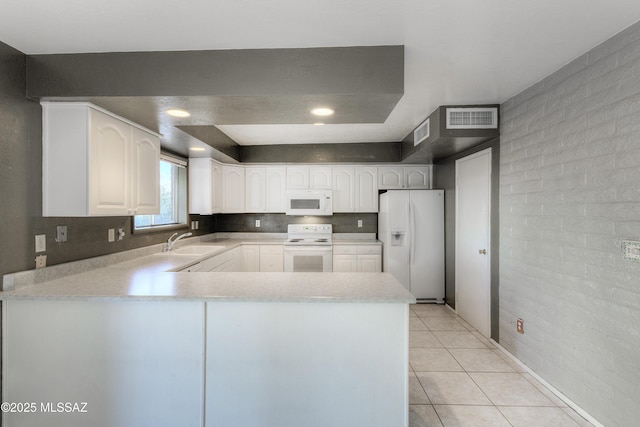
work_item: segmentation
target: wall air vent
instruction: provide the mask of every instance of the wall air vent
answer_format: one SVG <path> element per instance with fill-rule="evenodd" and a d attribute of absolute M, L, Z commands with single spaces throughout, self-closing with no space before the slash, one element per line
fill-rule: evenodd
<path fill-rule="evenodd" d="M 430 136 L 430 119 L 428 118 L 414 130 L 414 146 L 416 146 L 426 139 Z"/>
<path fill-rule="evenodd" d="M 446 108 L 446 129 L 496 129 L 498 125 L 498 112 L 497 108 Z"/>

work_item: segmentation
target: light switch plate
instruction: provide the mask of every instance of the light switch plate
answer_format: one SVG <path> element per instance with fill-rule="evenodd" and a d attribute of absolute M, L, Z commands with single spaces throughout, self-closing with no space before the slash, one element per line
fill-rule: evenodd
<path fill-rule="evenodd" d="M 115 229 L 111 228 L 112 229 L 108 229 L 108 242 L 114 242 L 115 240 Z"/>
<path fill-rule="evenodd" d="M 631 261 L 640 262 L 640 241 L 634 240 L 622 240 L 622 249 L 623 255 L 625 260 Z"/>
<path fill-rule="evenodd" d="M 59 243 L 66 242 L 67 240 L 67 226 L 65 225 L 58 225 L 56 231 L 56 237 L 55 241 Z"/>
<path fill-rule="evenodd" d="M 46 235 L 42 234 L 40 235 L 36 235 L 35 238 L 35 251 L 36 253 L 45 252 L 46 250 Z"/>

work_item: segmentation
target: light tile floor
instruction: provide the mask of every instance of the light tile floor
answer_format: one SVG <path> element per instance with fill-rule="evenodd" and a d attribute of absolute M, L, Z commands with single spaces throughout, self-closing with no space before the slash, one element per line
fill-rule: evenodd
<path fill-rule="evenodd" d="M 410 403 L 409 408 L 410 427 L 441 426 L 497 427 L 502 426 L 554 426 L 592 426 L 545 387 L 502 352 L 450 309 L 439 305 L 411 305 L 409 339 L 410 343 L 409 360 Z"/>

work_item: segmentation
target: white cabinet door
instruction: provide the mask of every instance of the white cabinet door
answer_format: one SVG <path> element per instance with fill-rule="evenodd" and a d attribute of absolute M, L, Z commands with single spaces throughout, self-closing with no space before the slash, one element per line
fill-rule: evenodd
<path fill-rule="evenodd" d="M 283 245 L 260 245 L 259 266 L 260 272 L 283 272 L 284 268 L 284 262 Z"/>
<path fill-rule="evenodd" d="M 266 212 L 266 171 L 264 167 L 245 167 L 245 212 Z"/>
<path fill-rule="evenodd" d="M 355 167 L 355 180 L 356 184 L 355 191 L 355 212 L 378 212 L 378 169 L 375 167 Z M 335 202 L 335 191 L 334 193 L 334 204 Z"/>
<path fill-rule="evenodd" d="M 230 270 L 232 272 L 244 272 L 243 263 L 243 255 L 242 246 L 240 246 L 235 248 L 230 251 L 232 258 L 231 257 Z"/>
<path fill-rule="evenodd" d="M 292 167 L 286 167 L 287 190 L 304 190 L 309 188 L 309 166 L 296 166 Z"/>
<path fill-rule="evenodd" d="M 244 204 L 245 200 L 244 195 L 245 190 L 244 179 L 244 168 L 241 166 L 222 166 L 222 213 L 244 213 Z"/>
<path fill-rule="evenodd" d="M 376 273 L 382 271 L 381 264 L 381 255 L 357 255 L 357 272 L 371 272 Z"/>
<path fill-rule="evenodd" d="M 430 180 L 431 170 L 429 166 L 415 166 L 413 167 L 404 167 L 404 179 L 406 188 L 413 189 L 430 189 Z"/>
<path fill-rule="evenodd" d="M 286 212 L 286 167 L 266 167 L 266 212 L 282 213 Z"/>
<path fill-rule="evenodd" d="M 357 255 L 333 255 L 333 272 L 358 272 Z"/>
<path fill-rule="evenodd" d="M 388 167 L 378 167 L 378 185 L 379 189 L 430 189 L 431 175 L 431 170 L 430 166 L 420 166 Z"/>
<path fill-rule="evenodd" d="M 248 272 L 260 272 L 260 245 L 243 245 L 243 265 L 244 263 L 243 271 Z"/>
<path fill-rule="evenodd" d="M 99 111 L 90 109 L 89 115 L 90 125 L 89 150 L 89 215 L 129 215 L 133 213 L 131 205 L 132 161 L 131 127 L 127 124 Z M 67 191 L 74 191 L 70 187 Z"/>
<path fill-rule="evenodd" d="M 400 189 L 404 188 L 404 172 L 402 167 L 378 167 L 378 176 L 379 180 L 378 185 L 379 189 Z"/>
<path fill-rule="evenodd" d="M 356 212 L 355 175 L 355 167 L 333 167 L 333 211 L 337 213 L 344 212 Z"/>
<path fill-rule="evenodd" d="M 132 128 L 133 154 L 133 189 L 132 193 L 133 207 L 136 215 L 160 214 L 159 172 L 160 154 L 160 142 L 158 137 L 143 131 L 137 128 Z"/>
<path fill-rule="evenodd" d="M 218 163 L 210 159 L 211 169 L 210 176 L 211 184 L 210 188 L 211 190 L 211 194 L 210 198 L 211 202 L 211 213 L 222 213 L 223 182 L 222 175 L 222 166 Z"/>
<path fill-rule="evenodd" d="M 328 190 L 332 189 L 332 168 L 324 166 L 292 166 L 286 168 L 287 178 L 287 190 L 305 190 L 309 189 L 313 190 L 328 189 Z"/>
<path fill-rule="evenodd" d="M 332 190 L 332 167 L 316 166 L 310 166 L 309 169 L 309 189 L 314 190 Z"/>

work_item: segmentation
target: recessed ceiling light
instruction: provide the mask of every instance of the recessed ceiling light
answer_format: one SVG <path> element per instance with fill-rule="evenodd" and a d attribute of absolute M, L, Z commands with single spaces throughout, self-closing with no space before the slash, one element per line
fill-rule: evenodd
<path fill-rule="evenodd" d="M 176 109 L 168 109 L 170 110 L 166 110 L 166 113 L 172 116 L 177 117 L 181 117 L 181 118 L 190 116 L 190 113 L 184 110 Z"/>
<path fill-rule="evenodd" d="M 205 151 L 205 148 L 197 147 L 191 147 L 190 150 L 193 151 Z"/>
<path fill-rule="evenodd" d="M 312 110 L 311 111 L 312 114 L 319 116 L 328 116 L 334 114 L 334 110 L 329 108 L 323 107 L 319 107 L 321 108 L 316 108 Z"/>

